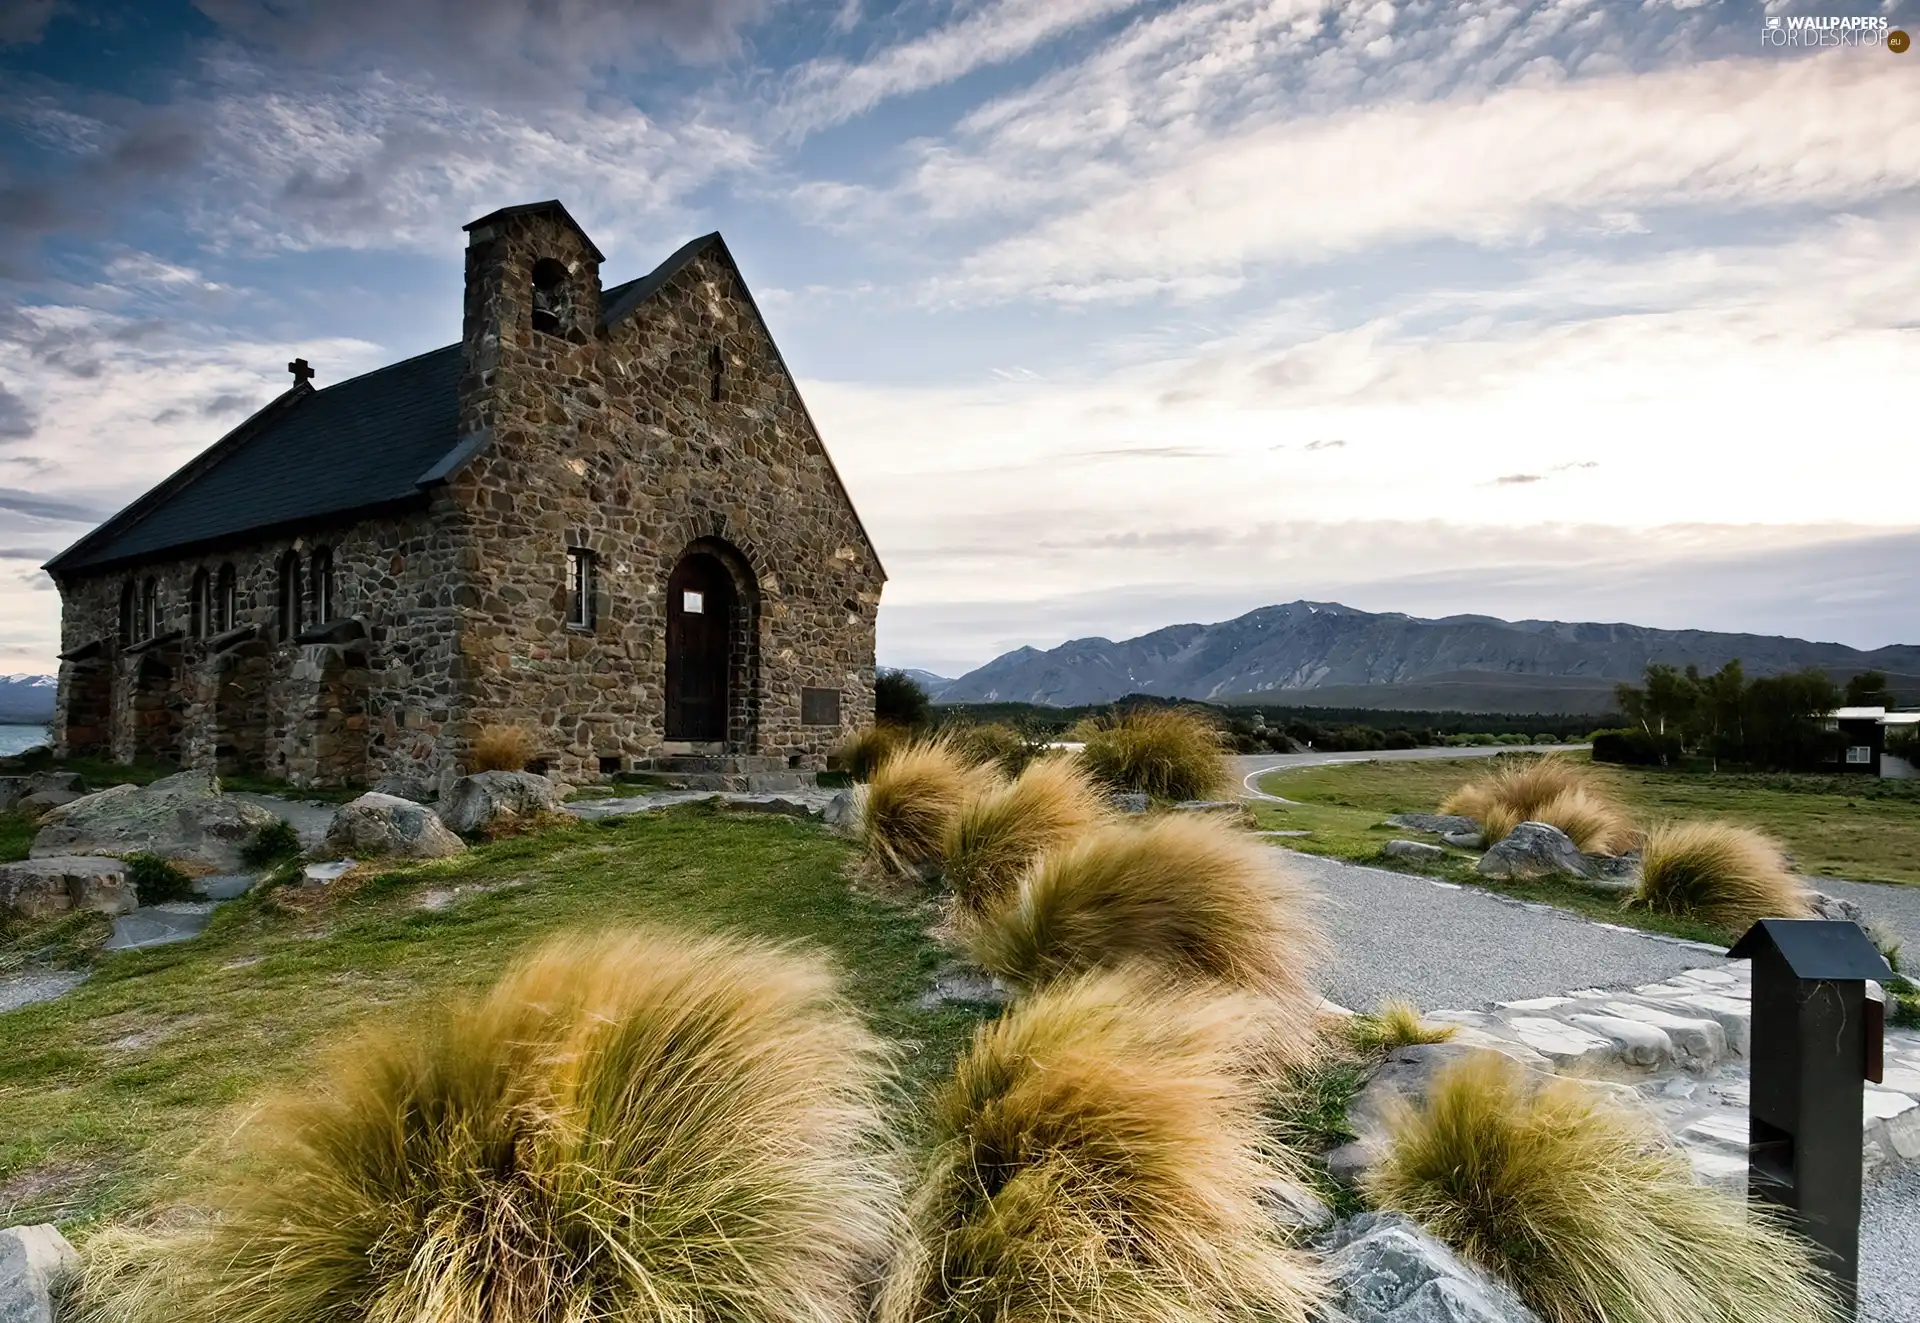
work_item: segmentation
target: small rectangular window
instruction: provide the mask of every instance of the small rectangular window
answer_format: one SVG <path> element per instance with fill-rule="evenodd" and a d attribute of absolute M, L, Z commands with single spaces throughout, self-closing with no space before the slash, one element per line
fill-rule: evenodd
<path fill-rule="evenodd" d="M 801 720 L 803 725 L 816 726 L 840 726 L 841 690 L 809 687 L 801 690 Z"/>
<path fill-rule="evenodd" d="M 683 596 L 683 611 L 688 614 L 704 614 L 704 596 L 702 592 L 692 591 L 684 591 Z"/>
<path fill-rule="evenodd" d="M 1849 746 L 1846 751 L 1846 760 L 1847 764 L 1862 765 L 1869 764 L 1872 760 L 1872 751 L 1870 746 Z"/>
<path fill-rule="evenodd" d="M 595 594 L 597 589 L 594 554 L 586 550 L 570 549 L 567 554 L 568 627 L 579 629 L 591 629 L 595 627 Z"/>

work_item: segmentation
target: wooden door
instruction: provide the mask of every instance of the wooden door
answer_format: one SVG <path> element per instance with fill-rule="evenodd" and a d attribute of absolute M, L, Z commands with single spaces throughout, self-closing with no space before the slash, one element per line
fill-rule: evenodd
<path fill-rule="evenodd" d="M 697 553 L 684 558 L 669 577 L 667 612 L 666 734 L 668 740 L 712 743 L 726 740 L 729 703 L 730 651 L 735 599 L 731 579 L 723 565 L 713 556 Z"/>

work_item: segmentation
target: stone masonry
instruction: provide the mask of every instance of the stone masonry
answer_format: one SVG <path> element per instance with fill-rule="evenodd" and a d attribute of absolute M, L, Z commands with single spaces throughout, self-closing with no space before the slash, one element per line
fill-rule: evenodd
<path fill-rule="evenodd" d="M 690 753 L 767 768 L 818 769 L 843 736 L 873 720 L 874 627 L 885 574 L 768 331 L 719 235 L 694 242 L 647 279 L 603 292 L 597 249 L 557 203 L 501 211 L 471 226 L 457 400 L 448 400 L 445 458 L 414 500 L 165 550 L 130 562 L 50 568 L 64 597 L 58 740 L 62 752 L 263 774 L 303 784 L 356 784 L 401 775 L 443 784 L 465 771 L 474 738 L 489 724 L 515 724 L 535 736 L 538 767 L 572 783 Z M 724 738 L 669 740 L 668 579 L 694 558 L 731 588 L 713 596 L 725 622 Z M 225 568 L 234 580 L 232 619 L 220 619 L 191 588 L 201 570 L 216 584 Z M 290 551 L 304 571 L 295 628 L 283 623 L 282 560 Z M 586 620 L 571 590 L 570 559 L 583 556 L 591 573 Z M 322 395 L 300 379 L 273 407 L 297 411 Z M 321 601 L 322 562 L 330 562 L 331 601 Z"/>

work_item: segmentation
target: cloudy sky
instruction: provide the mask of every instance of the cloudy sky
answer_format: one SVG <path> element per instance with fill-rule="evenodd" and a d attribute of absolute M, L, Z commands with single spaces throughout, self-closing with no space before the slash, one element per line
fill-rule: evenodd
<path fill-rule="evenodd" d="M 881 660 L 956 674 L 1010 647 L 1224 617 L 1298 596 L 1431 616 L 1459 611 L 1792 633 L 1868 646 L 1920 639 L 1920 50 L 1769 43 L 1767 17 L 1876 16 L 1920 32 L 1920 0 L 1829 6 L 1670 0 L 160 0 L 0 0 L 0 673 L 52 667 L 58 599 L 38 565 L 285 387 L 285 361 L 304 354 L 327 383 L 458 338 L 463 222 L 501 205 L 558 195 L 608 254 L 609 283 L 646 271 L 689 236 L 721 228 L 755 289 L 889 567 Z"/>

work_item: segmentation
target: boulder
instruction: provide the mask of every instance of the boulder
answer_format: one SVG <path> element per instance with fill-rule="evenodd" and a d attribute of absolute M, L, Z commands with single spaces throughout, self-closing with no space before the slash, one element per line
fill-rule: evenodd
<path fill-rule="evenodd" d="M 1821 919 L 1845 921 L 1865 925 L 1867 916 L 1858 904 L 1850 900 L 1811 889 L 1806 896 L 1816 917 Z"/>
<path fill-rule="evenodd" d="M 400 775 L 391 775 L 380 779 L 370 787 L 371 791 L 424 804 L 432 802 L 435 797 L 434 787 L 424 778 Z"/>
<path fill-rule="evenodd" d="M 832 796 L 822 812 L 822 821 L 829 827 L 838 829 L 845 827 L 854 820 L 856 812 L 854 791 L 842 790 Z"/>
<path fill-rule="evenodd" d="M 466 847 L 433 810 L 412 801 L 371 791 L 341 807 L 333 818 L 324 844 L 327 852 L 359 858 L 392 857 L 415 859 L 440 858 L 460 853 Z"/>
<path fill-rule="evenodd" d="M 80 792 L 78 773 L 54 771 L 43 771 L 34 773 L 0 776 L 0 811 L 13 808 L 32 795 L 48 792 L 70 792 L 77 797 Z"/>
<path fill-rule="evenodd" d="M 561 792 L 550 779 L 530 772 L 488 771 L 463 776 L 454 782 L 439 806 L 439 815 L 447 827 L 462 835 L 521 823 L 561 809 Z"/>
<path fill-rule="evenodd" d="M 78 855 L 122 856 L 148 852 L 178 863 L 200 866 L 188 871 L 237 872 L 243 870 L 242 850 L 278 818 L 269 809 L 222 794 L 211 772 L 191 771 L 168 776 L 145 787 L 122 785 L 85 796 L 50 810 L 42 819 L 30 851 L 34 859 Z"/>
<path fill-rule="evenodd" d="M 1442 847 L 1426 843 L 1395 839 L 1388 841 L 1382 848 L 1381 853 L 1386 856 L 1414 861 L 1436 861 L 1446 858 L 1446 852 Z"/>
<path fill-rule="evenodd" d="M 54 1323 L 54 1301 L 67 1279 L 79 1272 L 81 1264 L 78 1254 L 52 1224 L 41 1224 L 0 1229 L 0 1323 Z"/>
<path fill-rule="evenodd" d="M 1223 817 L 1238 825 L 1252 827 L 1255 820 L 1246 803 L 1238 800 L 1190 800 L 1172 804 L 1171 812 Z"/>
<path fill-rule="evenodd" d="M 1470 830 L 1444 833 L 1442 838 L 1447 844 L 1469 849 L 1482 849 L 1485 845 L 1485 837 L 1483 832 L 1476 827 Z"/>
<path fill-rule="evenodd" d="M 0 909 L 26 919 L 39 919 L 79 910 L 94 910 L 107 915 L 125 914 L 137 907 L 137 897 L 121 860 L 97 856 L 55 856 L 0 865 Z"/>
<path fill-rule="evenodd" d="M 1143 814 L 1147 812 L 1150 802 L 1150 796 L 1145 792 L 1130 791 L 1115 793 L 1109 796 L 1109 804 L 1114 812 L 1125 815 Z"/>
<path fill-rule="evenodd" d="M 1438 835 L 1461 833 L 1479 835 L 1481 828 L 1473 819 L 1459 815 L 1427 814 L 1411 813 L 1394 815 L 1386 819 L 1385 825 L 1389 827 Z"/>
<path fill-rule="evenodd" d="M 1539 1323 L 1538 1319 L 1508 1287 L 1470 1265 L 1403 1214 L 1365 1213 L 1336 1225 L 1316 1241 L 1330 1279 L 1330 1319 L 1356 1323 Z"/>
<path fill-rule="evenodd" d="M 1586 859 L 1566 834 L 1553 825 L 1537 822 L 1523 822 L 1516 826 L 1511 834 L 1488 849 L 1477 866 L 1479 874 L 1496 878 L 1526 880 L 1554 877 L 1589 878 L 1593 871 Z"/>
<path fill-rule="evenodd" d="M 25 810 L 38 819 L 53 809 L 76 801 L 84 797 L 82 793 L 75 790 L 49 789 L 35 792 L 24 797 L 19 801 L 17 807 Z"/>

